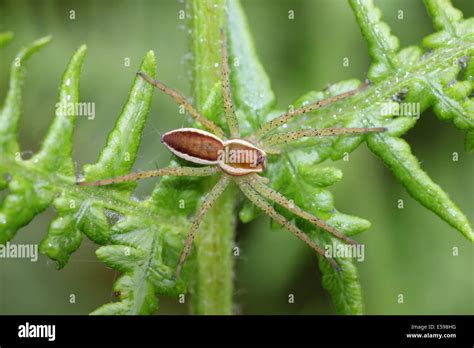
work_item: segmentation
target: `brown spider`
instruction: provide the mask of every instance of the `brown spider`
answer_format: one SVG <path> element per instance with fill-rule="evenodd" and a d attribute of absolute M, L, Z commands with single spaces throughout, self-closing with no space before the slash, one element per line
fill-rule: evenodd
<path fill-rule="evenodd" d="M 385 128 L 343 128 L 309 129 L 272 135 L 267 135 L 276 128 L 290 121 L 295 117 L 330 104 L 338 100 L 351 96 L 368 85 L 365 84 L 355 90 L 309 104 L 285 113 L 261 126 L 262 127 L 246 138 L 240 138 L 238 121 L 235 114 L 230 90 L 227 46 L 225 35 L 221 29 L 222 69 L 222 88 L 226 120 L 231 134 L 228 140 L 222 129 L 198 111 L 179 93 L 141 72 L 138 73 L 143 79 L 170 96 L 211 132 L 193 128 L 181 128 L 165 133 L 160 139 L 168 149 L 177 156 L 194 163 L 208 165 L 203 167 L 170 167 L 157 170 L 133 173 L 121 177 L 109 178 L 93 182 L 77 182 L 82 186 L 100 186 L 164 175 L 181 176 L 210 176 L 221 173 L 220 179 L 205 198 L 193 221 L 177 266 L 174 279 L 178 277 L 202 220 L 206 213 L 232 180 L 236 183 L 246 197 L 278 223 L 283 226 L 329 261 L 332 266 L 339 270 L 339 266 L 332 257 L 328 255 L 301 230 L 274 209 L 268 200 L 273 201 L 300 217 L 307 220 L 351 245 L 357 243 L 315 216 L 303 210 L 278 192 L 267 186 L 268 179 L 257 174 L 264 171 L 267 159 L 267 153 L 280 154 L 279 149 L 274 146 L 292 141 L 305 137 L 328 136 L 343 134 L 356 134 L 385 131 Z"/>

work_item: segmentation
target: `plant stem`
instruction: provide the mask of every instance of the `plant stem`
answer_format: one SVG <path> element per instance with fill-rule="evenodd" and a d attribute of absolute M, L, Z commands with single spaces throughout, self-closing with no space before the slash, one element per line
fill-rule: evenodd
<path fill-rule="evenodd" d="M 232 252 L 235 222 L 235 188 L 231 185 L 219 199 L 203 221 L 199 234 L 195 241 L 196 251 L 196 261 L 195 272 L 192 277 L 191 285 L 192 297 L 192 312 L 195 314 L 232 314 L 233 274 L 233 261 Z"/>
<path fill-rule="evenodd" d="M 235 215 L 234 211 L 236 199 L 235 187 L 231 185 L 209 211 L 201 226 L 198 236 L 195 241 L 196 255 L 196 262 L 191 281 L 192 303 L 192 313 L 197 314 L 232 314 L 233 273 L 233 261 L 232 252 L 235 221 Z M 193 55 L 192 67 L 193 81 L 193 91 L 196 108 L 201 109 L 212 88 L 220 79 L 220 30 L 224 22 L 224 0 L 190 0 L 189 9 L 191 17 L 189 24 L 191 31 L 191 48 Z M 209 183 L 209 190 L 214 183 L 212 179 Z"/>

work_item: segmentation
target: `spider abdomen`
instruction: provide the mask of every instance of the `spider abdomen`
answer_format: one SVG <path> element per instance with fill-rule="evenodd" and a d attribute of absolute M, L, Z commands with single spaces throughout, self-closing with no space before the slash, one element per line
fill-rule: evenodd
<path fill-rule="evenodd" d="M 219 155 L 224 149 L 224 145 L 223 141 L 211 133 L 197 129 L 191 128 L 182 128 L 165 133 L 161 138 L 161 140 L 169 150 L 179 157 L 194 163 L 203 164 L 217 164 Z"/>

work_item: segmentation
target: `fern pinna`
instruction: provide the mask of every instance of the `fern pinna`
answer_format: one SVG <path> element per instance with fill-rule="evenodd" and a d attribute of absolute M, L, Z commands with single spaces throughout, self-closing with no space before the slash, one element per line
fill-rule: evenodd
<path fill-rule="evenodd" d="M 96 253 L 99 259 L 122 274 L 114 286 L 120 300 L 100 307 L 94 314 L 151 314 L 158 308 L 158 295 L 176 296 L 187 292 L 188 286 L 193 294 L 193 313 L 232 313 L 232 260 L 233 232 L 236 221 L 235 210 L 239 201 L 238 191 L 232 186 L 219 200 L 218 209 L 213 208 L 197 238 L 192 263 L 183 269 L 183 276 L 176 281 L 172 277 L 190 224 L 189 217 L 194 214 L 203 196 L 215 182 L 212 178 L 185 178 L 165 177 L 159 180 L 149 198 L 140 202 L 131 198 L 135 183 L 116 184 L 110 187 L 77 187 L 72 154 L 72 140 L 75 118 L 57 114 L 38 153 L 24 161 L 16 137 L 21 110 L 22 90 L 28 59 L 51 40 L 47 37 L 33 42 L 16 56 L 11 66 L 9 87 L 0 115 L 0 189 L 9 189 L 0 206 L 0 244 L 11 240 L 19 229 L 52 204 L 58 212 L 40 246 L 41 252 L 57 262 L 59 269 L 66 265 L 70 256 L 80 245 L 84 234 L 99 246 Z M 351 98 L 301 116 L 288 125 L 287 131 L 309 128 L 348 128 L 383 127 L 388 131 L 348 137 L 343 136 L 305 139 L 288 145 L 284 155 L 269 161 L 267 174 L 271 187 L 293 200 L 296 204 L 351 237 L 371 227 L 369 221 L 337 211 L 328 188 L 342 178 L 341 170 L 320 163 L 328 159 L 339 160 L 354 150 L 363 142 L 390 168 L 397 179 L 415 199 L 438 215 L 472 242 L 474 234 L 467 218 L 442 189 L 421 168 L 408 143 L 400 137 L 417 123 L 416 115 L 399 111 L 404 103 L 419 103 L 420 113 L 432 106 L 440 120 L 449 120 L 466 134 L 465 147 L 468 152 L 474 148 L 474 106 L 472 98 L 473 79 L 474 19 L 464 19 L 448 0 L 426 0 L 425 5 L 437 31 L 424 39 L 421 46 L 399 48 L 398 40 L 382 20 L 380 11 L 371 0 L 351 0 L 350 4 L 367 43 L 372 62 L 368 75 L 371 86 Z M 239 58 L 240 65 L 232 70 L 232 92 L 242 133 L 247 135 L 285 110 L 275 110 L 275 98 L 270 86 L 270 81 L 258 59 L 239 1 L 193 0 L 189 2 L 194 97 L 196 106 L 204 115 L 221 127 L 225 127 L 222 95 L 220 89 L 219 29 L 223 27 L 229 32 L 230 58 Z M 82 175 L 87 182 L 128 174 L 132 170 L 152 97 L 152 87 L 136 76 L 127 100 L 96 163 L 83 166 Z M 362 292 L 354 259 L 341 257 L 336 259 L 342 270 L 338 272 L 320 259 L 324 287 L 329 291 L 338 313 L 363 314 Z M 81 45 L 74 53 L 63 75 L 59 91 L 58 104 L 78 103 L 80 72 L 87 48 Z M 293 108 L 358 88 L 360 81 L 347 80 L 333 84 L 324 91 L 310 91 L 292 104 Z M 339 241 L 282 209 L 275 207 L 282 214 L 290 219 L 316 243 L 338 245 Z M 154 78 L 156 65 L 155 54 L 149 51 L 137 69 Z M 244 223 L 253 220 L 260 212 L 247 200 L 237 214 Z M 12 40 L 12 33 L 0 35 L 0 47 Z M 183 209 L 176 208 L 180 199 L 187 202 Z"/>

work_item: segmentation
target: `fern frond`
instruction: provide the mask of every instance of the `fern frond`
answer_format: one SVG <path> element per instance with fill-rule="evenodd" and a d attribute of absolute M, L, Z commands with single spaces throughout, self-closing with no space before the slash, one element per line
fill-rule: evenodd
<path fill-rule="evenodd" d="M 195 313 L 232 313 L 232 248 L 235 219 L 234 210 L 239 198 L 233 186 L 226 192 L 204 222 L 193 252 L 194 261 L 187 264 L 178 283 L 171 280 L 189 224 L 189 216 L 194 214 L 196 207 L 215 179 L 165 177 L 160 179 L 149 198 L 140 202 L 131 196 L 136 184 L 129 183 L 103 187 L 79 187 L 75 185 L 72 139 L 75 117 L 57 114 L 39 151 L 29 160 L 23 160 L 16 137 L 22 102 L 22 90 L 28 58 L 50 41 L 49 36 L 36 41 L 21 51 L 12 63 L 9 89 L 0 113 L 0 189 L 9 189 L 0 206 L 0 244 L 11 240 L 19 229 L 52 204 L 58 213 L 40 246 L 41 252 L 57 262 L 60 269 L 66 265 L 70 256 L 80 245 L 84 234 L 98 246 L 97 257 L 107 265 L 122 273 L 114 286 L 119 301 L 100 306 L 93 314 L 152 314 L 158 309 L 157 295 L 176 295 L 186 293 L 189 281 Z M 403 135 L 417 123 L 416 112 L 400 113 L 403 103 L 418 103 L 420 113 L 432 106 L 440 120 L 451 120 L 456 127 L 466 132 L 466 150 L 474 149 L 474 110 L 472 97 L 474 64 L 472 57 L 474 48 L 473 19 L 464 19 L 448 0 L 424 0 L 437 32 L 426 37 L 422 45 L 399 49 L 399 41 L 382 20 L 381 12 L 371 0 L 350 0 L 357 22 L 367 42 L 372 63 L 368 74 L 374 85 L 351 98 L 302 116 L 288 125 L 288 129 L 344 127 L 387 127 L 387 132 L 367 135 L 331 137 L 301 140 L 284 148 L 284 155 L 271 159 L 267 171 L 272 186 L 300 206 L 348 235 L 360 233 L 370 227 L 369 221 L 339 212 L 328 188 L 343 178 L 340 170 L 322 163 L 329 159 L 336 161 L 351 153 L 363 142 L 385 163 L 412 196 L 458 230 L 470 241 L 474 241 L 474 234 L 466 217 L 443 190 L 422 170 Z M 219 66 L 219 29 L 223 27 L 228 30 L 232 64 L 232 91 L 243 133 L 247 134 L 282 112 L 275 109 L 275 97 L 270 85 L 270 80 L 258 58 L 244 14 L 238 1 L 229 1 L 226 9 L 224 1 L 194 0 L 190 2 L 193 63 L 193 89 L 197 107 L 208 117 L 223 126 Z M 86 180 L 91 181 L 126 174 L 132 170 L 150 107 L 152 88 L 139 78 L 135 78 L 129 96 L 115 125 L 111 131 L 96 163 L 85 165 L 83 170 Z M 329 291 L 338 313 L 363 314 L 363 297 L 355 261 L 347 258 L 337 258 L 343 271 L 335 272 L 324 259 L 320 259 L 324 287 Z M 58 103 L 78 103 L 80 72 L 87 48 L 81 45 L 74 53 L 63 75 L 59 90 Z M 293 103 L 293 107 L 348 91 L 360 85 L 360 81 L 353 79 L 333 84 L 324 91 L 310 91 Z M 320 245 L 339 245 L 340 242 L 297 217 L 295 223 Z M 156 58 L 151 50 L 145 56 L 138 69 L 155 77 Z M 242 221 L 248 222 L 260 214 L 250 202 L 245 202 L 239 214 Z M 0 47 L 9 43 L 14 35 L 0 33 Z M 228 24 L 224 20 L 225 10 L 229 16 Z M 292 218 L 285 210 L 279 209 L 282 214 Z"/>

